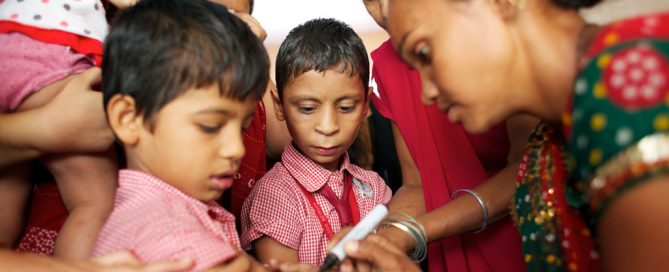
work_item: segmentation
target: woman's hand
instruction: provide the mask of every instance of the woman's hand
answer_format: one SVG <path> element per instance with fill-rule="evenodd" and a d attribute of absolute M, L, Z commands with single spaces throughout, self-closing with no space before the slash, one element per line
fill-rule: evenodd
<path fill-rule="evenodd" d="M 95 152 L 108 150 L 113 142 L 114 138 L 112 131 L 107 122 L 103 102 L 102 92 L 92 91 L 92 86 L 101 81 L 101 69 L 93 68 L 73 77 L 59 94 L 43 107 L 38 108 L 41 126 L 34 129 L 34 134 L 41 137 L 35 141 L 35 147 L 46 153 L 79 152 Z"/>
<path fill-rule="evenodd" d="M 136 4 L 139 0 L 109 0 L 109 2 L 119 9 L 123 9 L 127 8 Z"/>
<path fill-rule="evenodd" d="M 390 242 L 381 236 L 374 234 L 363 240 L 357 241 L 349 241 L 344 248 L 347 258 L 340 266 L 340 271 L 420 271 L 420 268 L 405 254 L 398 248 Z"/>
<path fill-rule="evenodd" d="M 232 13 L 245 23 L 247 24 L 247 25 L 256 36 L 257 37 L 262 41 L 266 40 L 267 34 L 265 30 L 261 25 L 254 17 L 247 13 L 235 12 L 231 11 Z"/>

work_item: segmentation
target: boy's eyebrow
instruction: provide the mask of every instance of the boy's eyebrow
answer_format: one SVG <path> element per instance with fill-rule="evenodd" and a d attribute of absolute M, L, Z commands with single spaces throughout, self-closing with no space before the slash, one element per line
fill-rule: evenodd
<path fill-rule="evenodd" d="M 196 114 L 220 114 L 227 117 L 232 117 L 236 115 L 235 113 L 228 111 L 224 109 L 206 109 L 196 112 Z"/>
<path fill-rule="evenodd" d="M 315 97 L 303 95 L 304 96 L 300 96 L 292 97 L 289 101 L 293 103 L 300 101 L 304 101 L 304 100 L 316 102 L 320 102 L 320 100 Z M 358 100 L 362 98 L 361 97 L 358 93 L 358 95 L 353 95 L 340 97 L 335 100 L 336 102 L 348 99 L 354 99 Z"/>
<path fill-rule="evenodd" d="M 361 99 L 361 95 L 359 93 L 358 95 L 354 95 L 346 96 L 341 97 L 336 100 L 337 102 L 340 101 L 348 99 L 359 100 Z"/>
<path fill-rule="evenodd" d="M 315 97 L 311 96 L 303 95 L 299 95 L 301 96 L 297 96 L 291 97 L 290 102 L 296 102 L 305 100 L 317 102 L 320 102 L 320 100 Z"/>

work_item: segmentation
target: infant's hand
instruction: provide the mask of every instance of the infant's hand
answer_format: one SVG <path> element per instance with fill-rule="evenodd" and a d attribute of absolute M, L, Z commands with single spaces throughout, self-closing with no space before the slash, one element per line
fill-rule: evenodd
<path fill-rule="evenodd" d="M 241 13 L 235 12 L 231 10 L 231 12 L 248 25 L 248 26 L 257 37 L 262 41 L 266 40 L 267 35 L 266 31 L 264 29 L 260 24 L 254 17 L 247 13 Z"/>
<path fill-rule="evenodd" d="M 109 0 L 109 2 L 113 4 L 116 7 L 120 9 L 123 9 L 134 5 L 140 0 Z"/>

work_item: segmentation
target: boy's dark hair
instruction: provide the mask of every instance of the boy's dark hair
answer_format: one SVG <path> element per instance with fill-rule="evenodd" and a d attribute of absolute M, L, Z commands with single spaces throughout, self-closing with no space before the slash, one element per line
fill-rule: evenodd
<path fill-rule="evenodd" d="M 254 0 L 249 0 L 249 14 L 252 14 L 254 6 Z"/>
<path fill-rule="evenodd" d="M 119 13 L 105 42 L 104 58 L 102 67 L 104 100 L 105 107 L 115 94 L 124 94 L 134 98 L 138 112 L 146 119 L 150 119 L 164 106 L 190 88 L 197 88 L 215 84 L 219 86 L 221 94 L 229 98 L 241 101 L 249 98 L 260 99 L 265 91 L 269 78 L 269 60 L 264 47 L 247 26 L 223 6 L 206 0 L 141 0 L 138 4 Z"/>
<path fill-rule="evenodd" d="M 363 91 L 366 95 L 369 81 L 369 62 L 366 50 L 361 39 L 347 24 L 334 19 L 314 19 L 292 29 L 280 47 L 276 62 L 276 79 L 278 94 L 281 99 L 283 91 L 289 82 L 304 73 L 313 70 L 320 72 L 331 69 L 359 77 L 364 87 Z"/>

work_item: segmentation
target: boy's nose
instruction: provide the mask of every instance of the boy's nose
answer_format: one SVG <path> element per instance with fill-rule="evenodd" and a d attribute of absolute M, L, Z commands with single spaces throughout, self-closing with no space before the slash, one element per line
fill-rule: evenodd
<path fill-rule="evenodd" d="M 243 135 L 240 130 L 232 135 L 224 136 L 223 141 L 219 150 L 219 156 L 226 159 L 237 161 L 241 160 L 245 153 L 245 148 L 243 142 Z"/>
<path fill-rule="evenodd" d="M 339 131 L 339 127 L 337 118 L 336 114 L 336 110 L 332 109 L 333 110 L 327 110 L 320 116 L 320 120 L 315 129 L 320 133 L 327 136 L 335 134 Z"/>

